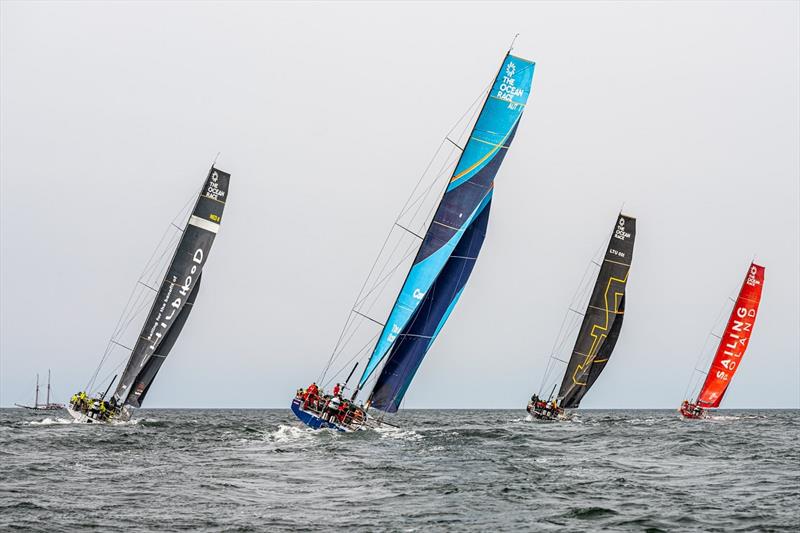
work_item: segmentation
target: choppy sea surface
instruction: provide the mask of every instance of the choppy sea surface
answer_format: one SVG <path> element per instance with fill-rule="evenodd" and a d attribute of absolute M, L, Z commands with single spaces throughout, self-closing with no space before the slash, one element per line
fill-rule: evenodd
<path fill-rule="evenodd" d="M 530 422 L 523 411 L 408 410 L 392 420 L 403 428 L 345 434 L 305 429 L 287 410 L 139 410 L 131 422 L 113 426 L 72 424 L 65 412 L 42 416 L 11 408 L 0 410 L 0 529 L 20 531 L 134 530 L 251 531 L 537 531 L 541 530 L 682 531 L 800 531 L 800 410 L 722 411 L 710 420 L 682 421 L 674 411 L 581 411 L 577 419 L 566 422 Z"/>

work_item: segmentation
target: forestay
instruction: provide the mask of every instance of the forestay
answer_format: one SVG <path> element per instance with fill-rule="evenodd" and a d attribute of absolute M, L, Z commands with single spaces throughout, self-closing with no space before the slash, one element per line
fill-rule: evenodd
<path fill-rule="evenodd" d="M 381 362 L 388 357 L 374 388 L 370 403 L 373 407 L 392 412 L 396 410 L 421 361 L 455 305 L 471 272 L 485 235 L 494 180 L 513 138 L 530 92 L 535 63 L 507 54 L 485 102 L 407 276 L 357 386 L 361 389 Z"/>
<path fill-rule="evenodd" d="M 139 407 L 159 369 L 175 342 L 190 312 L 198 291 L 201 274 L 220 224 L 228 193 L 230 174 L 212 167 L 192 211 L 149 313 L 145 321 L 115 392 L 114 397 L 118 405 L 124 404 Z"/>
<path fill-rule="evenodd" d="M 625 291 L 632 258 L 636 228 L 636 219 L 620 214 L 609 243 L 576 340 L 558 395 L 559 406 L 563 408 L 577 408 L 585 395 L 602 372 L 612 353 L 618 338 L 623 321 L 625 306 Z"/>

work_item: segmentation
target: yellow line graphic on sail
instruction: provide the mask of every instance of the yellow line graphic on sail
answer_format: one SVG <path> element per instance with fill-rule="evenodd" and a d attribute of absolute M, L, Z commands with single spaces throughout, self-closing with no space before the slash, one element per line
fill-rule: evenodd
<path fill-rule="evenodd" d="M 594 362 L 598 363 L 607 361 L 607 359 L 600 360 L 596 360 L 595 357 L 603 341 L 606 337 L 608 332 L 610 315 L 622 314 L 619 309 L 620 296 L 624 296 L 624 289 L 629 270 L 623 279 L 612 277 L 609 278 L 604 295 L 604 313 L 605 321 L 604 325 L 597 324 L 593 325 L 590 334 L 593 338 L 593 342 L 583 363 L 578 365 L 573 373 L 572 378 L 574 384 L 580 386 L 586 386 L 585 376 L 582 382 L 578 376 Z M 609 303 L 609 294 L 615 281 L 623 285 L 623 292 L 613 292 L 614 307 L 613 312 L 610 308 Z"/>
<path fill-rule="evenodd" d="M 500 143 L 496 144 L 485 141 L 481 141 L 495 147 L 488 152 L 488 153 L 472 165 L 463 171 L 453 176 L 450 183 L 454 182 L 473 171 L 496 153 L 500 147 L 507 148 L 505 145 L 512 131 L 521 117 L 521 111 Z M 473 136 L 470 140 L 480 140 Z"/>

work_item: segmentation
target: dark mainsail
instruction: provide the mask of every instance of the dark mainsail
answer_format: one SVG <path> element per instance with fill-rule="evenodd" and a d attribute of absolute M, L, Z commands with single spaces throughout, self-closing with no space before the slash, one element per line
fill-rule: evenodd
<path fill-rule="evenodd" d="M 162 363 L 169 353 L 186 321 L 198 291 L 201 274 L 220 224 L 228 193 L 230 174 L 212 167 L 187 223 L 167 271 L 114 394 L 117 404 L 139 407 Z"/>
<path fill-rule="evenodd" d="M 406 391 L 425 355 L 455 306 L 470 276 L 485 238 L 491 203 L 490 199 L 483 205 L 480 213 L 468 228 L 434 284 L 428 292 L 404 331 L 400 334 L 391 351 L 371 393 L 370 406 L 392 413 L 397 411 Z"/>
<path fill-rule="evenodd" d="M 606 252 L 580 328 L 572 354 L 558 394 L 559 405 L 563 408 L 577 408 L 585 395 L 602 372 L 611 355 L 620 333 L 625 309 L 625 292 L 634 244 L 636 219 L 620 214 Z"/>

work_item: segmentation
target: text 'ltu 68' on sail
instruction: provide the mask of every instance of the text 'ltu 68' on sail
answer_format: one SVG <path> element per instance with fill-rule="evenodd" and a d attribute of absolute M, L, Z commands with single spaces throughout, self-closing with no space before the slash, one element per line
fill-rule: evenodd
<path fill-rule="evenodd" d="M 145 298 L 131 296 L 98 368 L 86 390 L 73 395 L 68 410 L 72 417 L 83 422 L 104 422 L 130 419 L 129 407 L 140 407 L 165 359 L 174 345 L 184 326 L 197 296 L 204 266 L 219 228 L 229 189 L 230 175 L 212 166 L 183 228 L 173 223 L 177 241 L 173 254 L 169 241 L 163 251 L 156 250 L 144 272 L 151 272 L 160 267 L 159 258 L 172 257 L 164 270 L 163 276 L 157 273 L 158 286 L 151 286 L 140 278 L 136 288 L 152 292 Z M 125 348 L 130 354 L 112 397 L 105 399 L 116 377 L 112 379 L 104 393 L 92 395 L 90 389 L 109 353 L 116 345 Z M 119 335 L 149 303 L 149 311 L 131 349 L 118 342 Z"/>
<path fill-rule="evenodd" d="M 526 409 L 534 419 L 551 420 L 567 418 L 566 409 L 575 409 L 603 371 L 614 349 L 621 330 L 625 309 L 625 292 L 632 259 L 636 230 L 636 219 L 620 213 L 618 217 L 584 313 L 576 309 L 570 308 L 549 361 L 539 393 L 533 395 Z M 583 315 L 576 340 L 568 361 L 561 360 L 556 353 L 558 346 L 568 338 L 573 330 L 568 324 L 575 319 L 575 315 Z M 564 362 L 566 366 L 557 395 L 553 398 L 554 386 L 548 398 L 544 396 L 549 378 L 558 374 L 554 371 Z"/>
<path fill-rule="evenodd" d="M 739 367 L 751 337 L 762 293 L 765 270 L 763 266 L 751 262 L 723 334 L 719 339 L 715 354 L 709 369 L 705 373 L 705 379 L 694 400 L 684 400 L 678 410 L 684 418 L 697 419 L 707 416 L 707 409 L 718 408 L 731 380 Z M 694 372 L 701 372 L 696 368 Z"/>
<path fill-rule="evenodd" d="M 448 137 L 447 141 L 459 150 L 455 163 L 446 167 L 449 179 L 426 227 L 418 234 L 408 229 L 419 239 L 410 250 L 414 258 L 388 312 L 388 319 L 382 324 L 357 307 L 352 310 L 342 336 L 349 339 L 351 319 L 354 314 L 374 322 L 380 329 L 346 365 L 356 362 L 343 386 L 337 383 L 331 394 L 326 394 L 315 382 L 305 390 L 298 390 L 291 407 L 297 417 L 311 428 L 332 428 L 344 431 L 366 428 L 382 421 L 366 415 L 370 407 L 389 414 L 397 411 L 418 368 L 458 301 L 474 266 L 486 233 L 495 177 L 513 139 L 529 96 L 535 63 L 509 54 L 505 56 L 463 147 Z M 363 355 L 366 363 L 351 396 L 345 397 L 344 392 Z M 356 405 L 357 394 L 372 384 L 366 404 Z M 376 287 L 383 291 L 385 278 L 379 277 Z M 338 343 L 331 359 L 340 355 Z M 363 301 L 360 295 L 356 305 Z"/>

